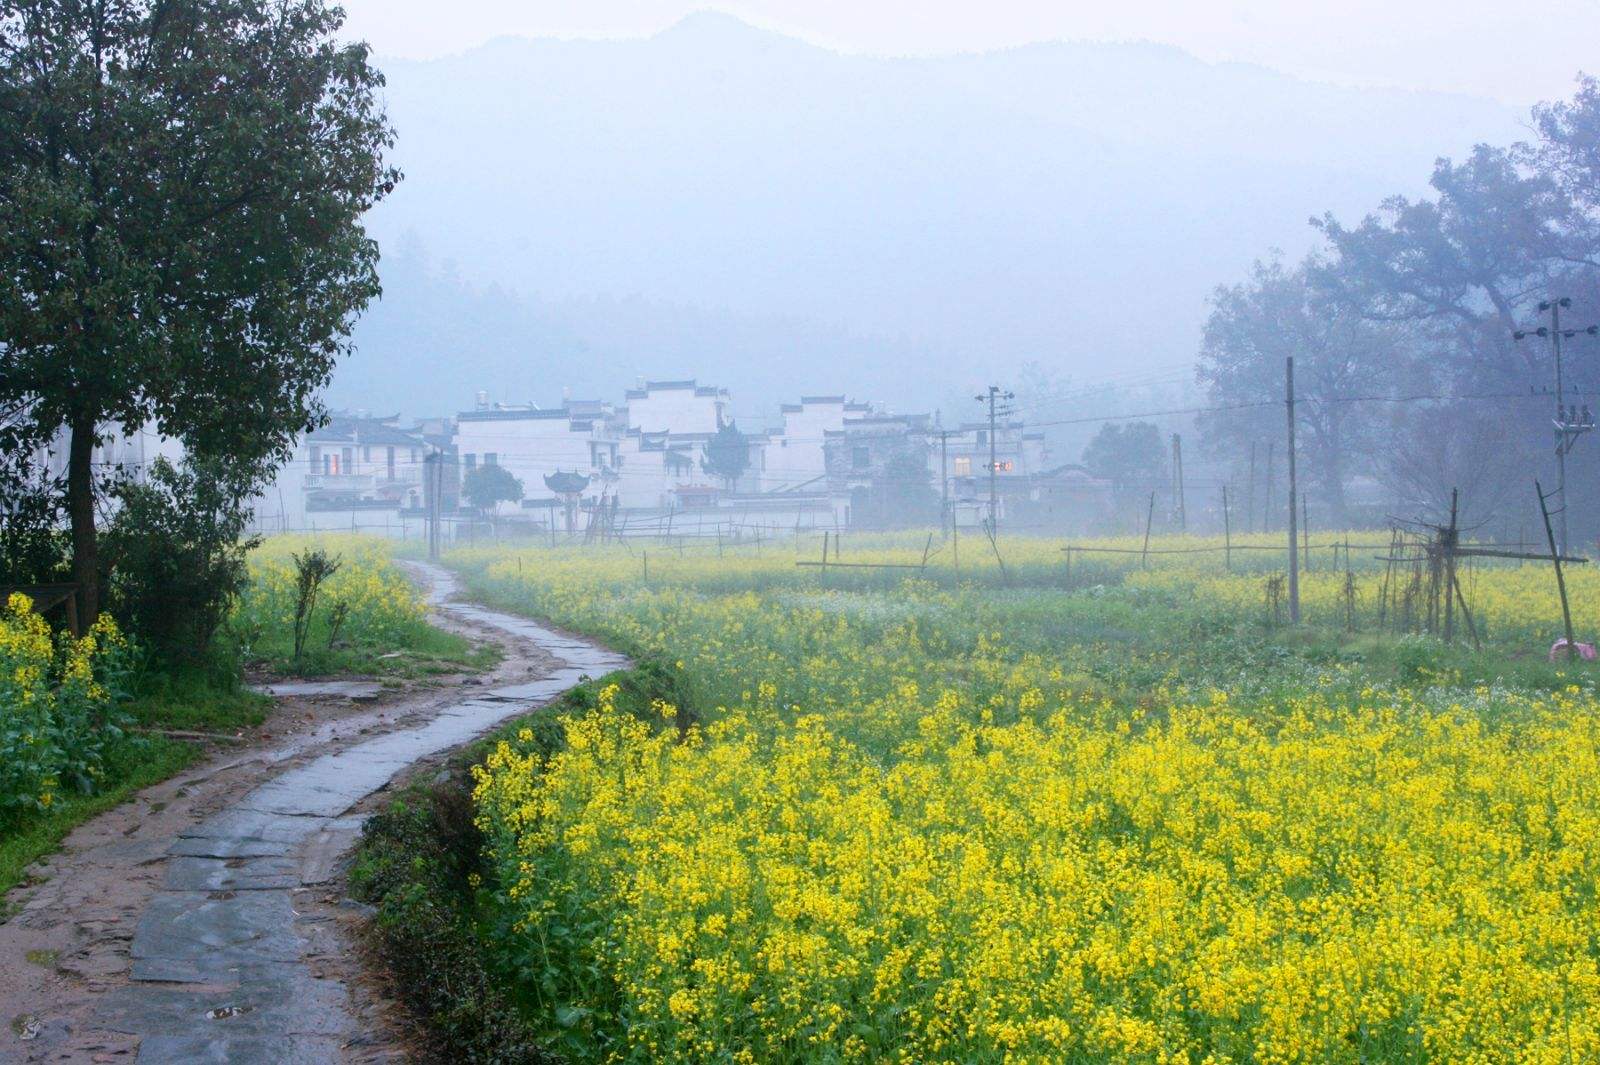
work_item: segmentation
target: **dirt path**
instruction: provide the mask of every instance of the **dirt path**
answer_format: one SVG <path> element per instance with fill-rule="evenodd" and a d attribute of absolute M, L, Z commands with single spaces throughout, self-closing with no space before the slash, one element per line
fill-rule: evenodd
<path fill-rule="evenodd" d="M 267 726 L 279 742 L 225 755 L 156 787 L 76 830 L 40 871 L 42 882 L 19 890 L 21 910 L 0 932 L 0 1062 L 300 1063 L 389 1061 L 398 1057 L 395 1023 L 378 996 L 363 993 L 350 933 L 360 918 L 336 893 L 340 862 L 359 833 L 364 801 L 419 763 L 467 742 L 506 718 L 547 702 L 586 675 L 596 676 L 625 664 L 618 655 L 522 619 L 449 599 L 456 585 L 443 569 L 417 567 L 432 584 L 430 596 L 441 623 L 503 646 L 506 658 L 487 678 L 458 678 L 446 688 L 405 694 L 355 711 L 337 691 L 335 706 L 291 697 Z"/>

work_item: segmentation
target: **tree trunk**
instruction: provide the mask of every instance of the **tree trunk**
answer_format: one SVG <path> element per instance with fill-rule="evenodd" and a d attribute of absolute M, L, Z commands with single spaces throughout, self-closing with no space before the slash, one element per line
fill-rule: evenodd
<path fill-rule="evenodd" d="M 68 509 L 71 529 L 73 581 L 79 585 L 79 624 L 86 628 L 94 624 L 98 616 L 99 605 L 97 532 L 95 527 L 93 454 L 96 443 L 96 428 L 92 419 L 77 418 L 71 424 L 67 477 Z"/>

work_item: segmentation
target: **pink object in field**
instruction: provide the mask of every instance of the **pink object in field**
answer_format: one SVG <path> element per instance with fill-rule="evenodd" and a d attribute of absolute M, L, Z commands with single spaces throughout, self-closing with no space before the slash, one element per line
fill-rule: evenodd
<path fill-rule="evenodd" d="M 1594 661 L 1597 657 L 1597 652 L 1594 645 L 1578 641 L 1574 646 L 1579 656 L 1585 661 Z M 1566 657 L 1567 641 L 1564 637 L 1556 641 L 1552 646 L 1549 653 L 1549 660 L 1554 663 L 1559 658 Z"/>

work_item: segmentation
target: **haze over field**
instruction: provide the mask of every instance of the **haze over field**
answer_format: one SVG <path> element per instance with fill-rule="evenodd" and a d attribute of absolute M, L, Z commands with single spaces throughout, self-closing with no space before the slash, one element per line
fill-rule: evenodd
<path fill-rule="evenodd" d="M 371 218 L 385 249 L 385 300 L 359 324 L 360 352 L 339 370 L 331 401 L 418 412 L 463 407 L 480 386 L 498 400 L 556 402 L 563 392 L 610 397 L 637 377 L 695 375 L 732 387 L 746 406 L 761 408 L 803 391 L 842 391 L 901 404 L 936 405 L 956 388 L 1011 374 L 1026 360 L 1079 380 L 1191 359 L 1212 286 L 1239 278 L 1268 247 L 1296 258 L 1313 243 L 1307 218 L 1327 210 L 1354 221 L 1392 193 L 1420 193 L 1434 157 L 1523 136 L 1524 110 L 1486 98 L 1330 86 L 1247 65 L 1206 63 L 1172 47 L 1143 44 L 1041 44 L 985 54 L 898 59 L 841 54 L 708 13 L 645 40 L 500 39 L 449 59 L 383 61 L 405 183 Z"/>

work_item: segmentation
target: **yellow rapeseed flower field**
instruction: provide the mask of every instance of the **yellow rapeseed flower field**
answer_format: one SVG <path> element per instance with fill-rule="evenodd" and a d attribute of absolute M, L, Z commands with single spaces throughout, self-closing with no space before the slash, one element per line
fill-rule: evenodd
<path fill-rule="evenodd" d="M 794 547 L 651 554 L 647 581 L 639 551 L 461 551 L 453 560 L 483 597 L 603 636 L 631 653 L 665 663 L 702 722 L 680 736 L 673 707 L 627 713 L 609 688 L 591 711 L 570 715 L 559 750 L 540 749 L 531 732 L 499 746 L 477 770 L 477 807 L 498 875 L 493 887 L 509 953 L 557 1048 L 593 1060 L 1271 1063 L 1408 1061 L 1570 1063 L 1600 1060 L 1600 707 L 1589 667 L 1543 665 L 1538 644 L 1559 625 L 1548 569 L 1511 567 L 1473 571 L 1470 596 L 1497 649 L 1432 674 L 1389 668 L 1414 642 L 1339 636 L 1344 575 L 1313 573 L 1306 586 L 1310 631 L 1292 636 L 1263 622 L 1262 572 L 1227 574 L 1216 561 L 1089 561 L 1069 582 L 1060 541 L 1002 541 L 1008 574 L 973 551 L 958 576 L 947 558 L 912 576 L 799 570 Z M 1600 586 L 1586 572 L 1573 578 L 1582 639 L 1600 627 Z M 850 544 L 856 560 L 920 555 L 920 541 Z M 1361 566 L 1363 588 L 1383 574 Z"/>
<path fill-rule="evenodd" d="M 281 653 L 293 630 L 297 595 L 294 555 L 318 548 L 341 560 L 338 571 L 322 585 L 311 639 L 319 645 L 327 640 L 329 620 L 337 608 L 343 614 L 338 635 L 347 641 L 373 647 L 394 648 L 408 646 L 426 625 L 427 605 L 413 584 L 395 567 L 388 541 L 356 534 L 269 536 L 249 557 L 251 582 L 236 607 L 233 622 L 255 648 L 275 649 Z"/>

